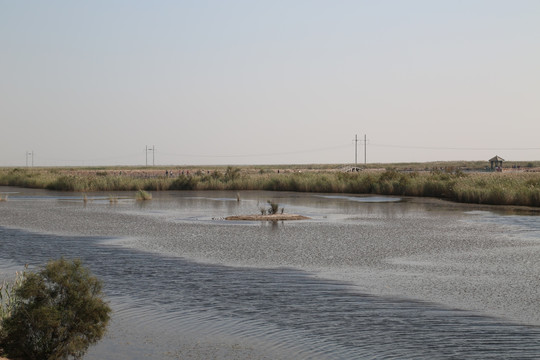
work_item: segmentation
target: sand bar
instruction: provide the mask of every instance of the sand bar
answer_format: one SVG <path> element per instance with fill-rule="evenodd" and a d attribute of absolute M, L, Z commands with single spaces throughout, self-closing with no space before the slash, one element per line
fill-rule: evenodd
<path fill-rule="evenodd" d="M 294 214 L 273 214 L 271 215 L 245 215 L 229 216 L 224 219 L 229 220 L 234 220 L 255 221 L 273 221 L 296 220 L 307 220 L 311 218 L 300 215 Z"/>

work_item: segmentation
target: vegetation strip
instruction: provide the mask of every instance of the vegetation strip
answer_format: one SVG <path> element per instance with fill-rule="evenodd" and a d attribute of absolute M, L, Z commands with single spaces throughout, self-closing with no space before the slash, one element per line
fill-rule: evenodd
<path fill-rule="evenodd" d="M 98 170 L 73 168 L 69 169 L 46 168 L 40 169 L 0 169 L 0 185 L 67 191 L 87 192 L 96 191 L 129 191 L 200 190 L 255 190 L 389 195 L 427 197 L 434 197 L 466 203 L 527 206 L 540 207 L 540 173 L 520 171 L 494 172 L 463 172 L 460 168 L 450 167 L 428 171 L 411 171 L 410 168 L 371 170 L 349 173 L 326 168 L 303 169 L 293 168 L 286 168 L 279 170 L 248 167 L 228 167 L 220 168 L 189 170 L 175 169 L 172 176 L 164 170 L 124 169 L 114 169 Z"/>

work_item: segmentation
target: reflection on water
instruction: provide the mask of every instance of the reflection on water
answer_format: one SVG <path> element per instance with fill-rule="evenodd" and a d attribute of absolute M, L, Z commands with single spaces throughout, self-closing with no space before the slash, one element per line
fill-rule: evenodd
<path fill-rule="evenodd" d="M 524 215 L 501 215 L 485 208 L 456 205 L 435 200 L 419 201 L 380 197 L 368 203 L 355 196 L 256 192 L 241 192 L 239 202 L 235 192 L 185 192 L 153 193 L 153 201 L 139 202 L 123 193 L 113 194 L 124 200 L 110 205 L 103 194 L 89 194 L 86 205 L 78 195 L 34 190 L 21 190 L 0 204 L 0 274 L 10 274 L 27 262 L 34 266 L 60 256 L 81 258 L 102 280 L 115 311 L 110 335 L 89 353 L 88 358 L 146 359 L 183 358 L 251 359 L 452 358 L 538 358 L 540 354 L 540 328 L 518 324 L 540 324 L 537 302 L 539 297 L 540 257 L 538 218 Z M 294 222 L 224 222 L 223 216 L 256 213 L 271 200 L 278 202 L 288 212 L 310 216 L 313 220 Z"/>
<path fill-rule="evenodd" d="M 351 196 L 331 195 L 315 195 L 327 199 L 340 199 L 350 201 L 354 201 L 364 203 L 378 203 L 399 202 L 403 200 L 401 198 L 386 196 Z"/>

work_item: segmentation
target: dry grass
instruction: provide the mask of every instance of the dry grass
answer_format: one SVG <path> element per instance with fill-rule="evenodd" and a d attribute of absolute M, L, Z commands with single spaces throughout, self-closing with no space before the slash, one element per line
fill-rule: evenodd
<path fill-rule="evenodd" d="M 422 196 L 443 198 L 461 202 L 489 204 L 540 206 L 540 172 L 533 172 L 536 168 L 522 167 L 521 171 L 506 171 L 501 173 L 487 172 L 470 172 L 462 170 L 486 165 L 485 161 L 477 163 L 451 163 L 403 164 L 399 167 L 393 168 L 387 164 L 374 164 L 373 168 L 355 173 L 344 173 L 328 166 L 320 165 L 306 165 L 299 167 L 262 167 L 248 166 L 239 168 L 227 167 L 173 169 L 174 177 L 165 176 L 165 170 L 155 169 L 80 169 L 76 168 L 23 170 L 19 169 L 0 169 L 0 185 L 41 188 L 66 191 L 88 192 L 93 191 L 137 191 L 139 200 L 148 199 L 141 191 L 184 190 L 260 190 L 335 193 L 379 194 L 406 196 Z M 424 171 L 432 165 L 431 171 Z"/>
<path fill-rule="evenodd" d="M 152 195 L 149 193 L 143 190 L 138 190 L 136 193 L 136 200 L 141 201 L 147 201 L 152 199 Z"/>

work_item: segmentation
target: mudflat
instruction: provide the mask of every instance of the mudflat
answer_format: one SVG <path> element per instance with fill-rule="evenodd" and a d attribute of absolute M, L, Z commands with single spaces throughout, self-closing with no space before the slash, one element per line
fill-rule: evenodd
<path fill-rule="evenodd" d="M 305 216 L 294 214 L 273 214 L 271 215 L 243 215 L 229 216 L 225 218 L 225 220 L 254 221 L 275 221 L 296 220 L 307 220 L 311 218 Z"/>

